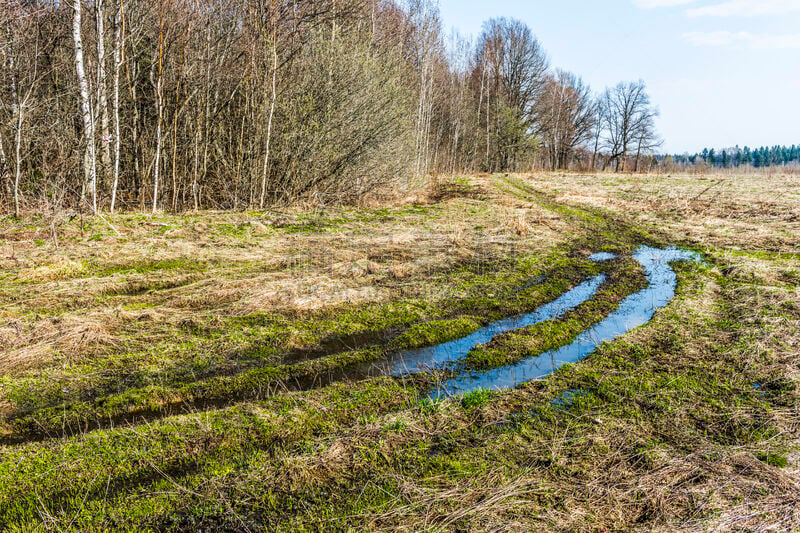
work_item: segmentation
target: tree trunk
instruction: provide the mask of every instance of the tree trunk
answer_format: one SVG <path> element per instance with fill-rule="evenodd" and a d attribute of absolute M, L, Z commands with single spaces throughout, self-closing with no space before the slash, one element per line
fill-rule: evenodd
<path fill-rule="evenodd" d="M 593 172 L 596 168 L 596 159 L 598 154 L 600 138 L 602 133 L 602 129 L 598 121 L 598 123 L 596 127 L 594 147 L 592 156 L 591 165 L 591 169 Z"/>
<path fill-rule="evenodd" d="M 177 211 L 178 196 L 177 167 L 177 148 L 178 128 L 179 110 L 181 107 L 180 97 L 181 93 L 186 49 L 188 38 L 184 40 L 180 56 L 178 71 L 178 77 L 176 89 L 173 116 L 172 149 L 172 162 L 171 167 L 172 189 L 172 207 L 173 213 Z M 191 99 L 191 95 L 189 95 L 189 100 Z M 188 99 L 186 103 L 188 106 Z"/>
<path fill-rule="evenodd" d="M 13 183 L 13 200 L 15 217 L 19 217 L 20 212 L 19 205 L 19 184 L 21 173 L 21 133 L 23 118 L 23 107 L 16 78 L 15 67 L 14 53 L 13 48 L 11 52 L 8 56 L 8 65 L 10 74 L 10 82 L 11 94 L 13 101 L 12 110 L 16 116 L 14 141 L 15 167 Z M 9 43 L 11 43 L 11 32 L 7 31 Z M 3 166 L 5 166 L 5 155 L 4 151 L 2 155 L 3 161 Z"/>
<path fill-rule="evenodd" d="M 487 172 L 491 172 L 490 165 L 490 93 L 490 86 L 487 82 L 486 114 L 486 155 L 485 153 L 486 161 L 486 168 Z"/>
<path fill-rule="evenodd" d="M 131 107 L 133 112 L 133 119 L 131 129 L 131 143 L 133 164 L 134 188 L 135 196 L 139 202 L 141 210 L 145 209 L 145 202 L 143 188 L 144 175 L 142 169 L 141 156 L 141 145 L 139 137 L 139 130 L 140 116 L 137 83 L 133 82 L 138 75 L 139 64 L 134 53 L 132 54 L 131 60 L 122 62 L 125 66 L 126 77 L 130 98 Z M 123 40 L 122 45 L 124 50 L 125 43 Z M 131 71 L 133 67 L 133 74 Z"/>
<path fill-rule="evenodd" d="M 97 103 L 100 109 L 101 127 L 101 152 L 102 172 L 104 180 L 103 187 L 110 180 L 111 172 L 111 142 L 109 126 L 110 122 L 108 108 L 105 48 L 105 22 L 104 17 L 105 13 L 104 0 L 97 0 L 96 5 L 97 55 Z"/>
<path fill-rule="evenodd" d="M 476 120 L 478 129 L 480 126 L 480 114 L 483 104 L 484 87 L 485 83 L 486 71 L 486 64 L 484 60 L 482 67 L 481 80 L 480 86 L 479 99 L 477 111 L 477 116 Z M 473 160 L 472 164 L 477 167 L 479 158 L 478 154 L 478 150 L 479 136 L 476 131 L 475 138 L 475 144 L 473 154 Z"/>
<path fill-rule="evenodd" d="M 19 103 L 18 105 L 15 138 L 15 166 L 14 185 L 13 189 L 14 193 L 14 201 L 15 217 L 18 218 L 20 214 L 19 187 L 22 163 L 21 151 L 22 129 L 24 117 L 24 106 Z"/>
<path fill-rule="evenodd" d="M 4 146 L 4 142 L 2 134 L 2 130 L 0 130 L 0 178 L 2 178 L 5 184 L 6 188 L 6 194 L 10 193 L 10 189 L 8 186 L 8 180 L 5 179 L 7 175 L 7 160 L 5 151 Z"/>
<path fill-rule="evenodd" d="M 156 94 L 157 116 L 156 135 L 155 158 L 153 173 L 153 180 L 154 188 L 153 193 L 152 212 L 156 214 L 158 207 L 158 200 L 161 158 L 162 144 L 162 127 L 164 110 L 163 93 L 163 67 L 164 27 L 163 6 L 160 15 L 159 43 L 157 72 L 156 83 Z"/>
<path fill-rule="evenodd" d="M 114 51 L 114 76 L 113 85 L 114 96 L 113 101 L 114 123 L 115 132 L 114 135 L 114 158 L 113 181 L 111 193 L 111 199 L 110 210 L 112 214 L 115 208 L 117 191 L 119 180 L 121 143 L 120 110 L 120 70 L 123 62 L 124 52 L 123 36 L 124 32 L 124 0 L 119 0 L 118 10 L 115 20 Z"/>
<path fill-rule="evenodd" d="M 276 22 L 275 3 L 273 0 L 272 7 L 273 28 L 272 43 L 272 68 L 271 91 L 270 108 L 267 126 L 265 155 L 263 163 L 260 199 L 260 209 L 263 209 L 265 204 L 266 189 L 270 149 L 272 124 L 273 120 L 276 100 L 276 87 L 278 60 L 276 34 Z"/>
<path fill-rule="evenodd" d="M 640 139 L 637 147 L 637 151 L 636 155 L 635 162 L 634 172 L 638 173 L 640 160 L 642 143 L 642 139 Z"/>
<path fill-rule="evenodd" d="M 81 32 L 81 0 L 73 0 L 73 38 L 75 50 L 75 65 L 79 86 L 81 110 L 84 132 L 84 137 L 86 145 L 84 159 L 84 187 L 89 183 L 92 191 L 92 205 L 93 213 L 97 214 L 97 196 L 96 163 L 94 133 L 94 125 L 91 112 L 88 83 L 85 70 Z"/>

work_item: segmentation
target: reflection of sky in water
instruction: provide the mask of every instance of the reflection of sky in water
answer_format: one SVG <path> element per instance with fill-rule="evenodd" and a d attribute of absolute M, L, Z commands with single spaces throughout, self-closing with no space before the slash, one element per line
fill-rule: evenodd
<path fill-rule="evenodd" d="M 497 335 L 511 330 L 518 329 L 558 317 L 594 296 L 594 295 L 607 276 L 601 274 L 579 285 L 553 301 L 538 308 L 533 312 L 500 320 L 478 330 L 469 336 L 434 346 L 405 351 L 397 355 L 392 370 L 393 376 L 429 370 L 460 359 L 476 346 L 488 342 Z"/>
<path fill-rule="evenodd" d="M 566 364 L 579 361 L 594 351 L 596 347 L 650 321 L 656 310 L 666 305 L 674 296 L 677 278 L 668 262 L 699 259 L 695 253 L 672 248 L 663 250 L 642 246 L 632 256 L 644 267 L 649 283 L 647 288 L 624 299 L 616 310 L 603 320 L 578 335 L 572 343 L 509 366 L 478 373 L 468 373 L 445 382 L 439 390 L 433 392 L 432 396 L 459 394 L 479 388 L 510 388 L 530 380 L 543 377 Z"/>
<path fill-rule="evenodd" d="M 591 255 L 589 259 L 596 262 L 602 262 L 611 260 L 616 258 L 618 256 L 612 253 L 606 252 L 598 252 Z"/>

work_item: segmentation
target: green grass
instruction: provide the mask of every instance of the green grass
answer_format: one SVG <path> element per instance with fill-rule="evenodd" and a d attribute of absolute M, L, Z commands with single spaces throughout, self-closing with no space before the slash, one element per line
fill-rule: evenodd
<path fill-rule="evenodd" d="M 580 333 L 609 315 L 625 297 L 645 287 L 647 283 L 640 266 L 631 259 L 616 260 L 608 273 L 609 278 L 600 288 L 594 297 L 582 303 L 574 309 L 557 318 L 499 335 L 486 345 L 478 346 L 469 352 L 461 362 L 463 368 L 469 370 L 482 370 L 509 365 L 568 344 Z"/>
<path fill-rule="evenodd" d="M 216 302 L 190 309 L 180 321 L 169 322 L 168 313 L 181 313 L 171 298 L 205 275 L 216 281 L 264 273 L 266 260 L 221 261 L 187 255 L 149 260 L 81 257 L 86 272 L 53 281 L 18 283 L 13 276 L 0 280 L 0 297 L 14 305 L 15 319 L 26 335 L 38 308 L 69 308 L 60 292 L 107 277 L 120 281 L 111 292 L 85 298 L 93 306 L 159 312 L 158 320 L 124 322 L 112 346 L 79 345 L 86 354 L 61 355 L 0 376 L 0 529 L 84 531 L 454 531 L 515 530 L 600 531 L 757 528 L 766 522 L 792 530 L 791 515 L 773 502 L 797 502 L 791 478 L 799 449 L 795 423 L 800 396 L 794 374 L 800 306 L 776 268 L 792 272 L 795 257 L 752 250 L 736 252 L 596 207 L 559 203 L 555 192 L 543 193 L 521 178 L 495 177 L 491 182 L 508 201 L 527 202 L 549 212 L 570 230 L 534 254 L 516 236 L 514 247 L 483 254 L 462 252 L 458 243 L 437 250 L 443 261 L 407 278 L 373 275 L 364 279 L 390 291 L 391 297 L 379 302 L 349 303 L 313 311 L 266 310 L 242 314 Z M 471 352 L 461 364 L 474 369 L 506 365 L 562 345 L 613 311 L 623 298 L 644 286 L 642 271 L 627 255 L 640 244 L 663 245 L 681 242 L 706 253 L 707 263 L 675 264 L 678 280 L 675 298 L 645 326 L 600 347 L 586 359 L 510 391 L 478 390 L 455 399 L 429 399 L 428 394 L 449 371 L 402 378 L 359 376 L 355 370 L 365 363 L 383 361 L 395 351 L 432 345 L 467 335 L 493 320 L 533 309 L 601 271 L 609 278 L 593 298 L 555 320 L 504 334 Z M 210 246 L 248 247 L 283 234 L 301 248 L 316 239 L 344 238 L 408 224 L 438 224 L 454 213 L 470 212 L 477 232 L 500 231 L 490 196 L 466 178 L 445 189 L 440 202 L 429 206 L 299 215 L 257 240 L 242 221 L 217 215 L 193 215 L 184 222 L 212 227 Z M 123 229 L 155 222 L 178 227 L 176 218 L 121 215 L 112 222 Z M 731 257 L 744 256 L 763 271 L 747 277 L 726 274 Z M 112 247 L 116 237 L 85 243 L 86 237 L 106 231 L 99 222 L 86 220 L 82 246 Z M 590 251 L 612 251 L 624 257 L 605 265 L 585 260 Z M 50 249 L 31 240 L 31 258 Z M 404 243 L 388 251 L 397 255 L 414 244 Z M 19 226 L 19 231 L 36 231 L 36 221 Z M 293 267 L 276 266 L 282 276 Z"/>

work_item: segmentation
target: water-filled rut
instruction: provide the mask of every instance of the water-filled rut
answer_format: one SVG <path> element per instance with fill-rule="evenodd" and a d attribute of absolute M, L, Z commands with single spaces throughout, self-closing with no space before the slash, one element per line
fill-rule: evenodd
<path fill-rule="evenodd" d="M 307 390 L 321 387 L 336 381 L 385 376 L 399 377 L 437 369 L 459 372 L 430 394 L 434 397 L 464 393 L 479 388 L 507 388 L 548 375 L 565 364 L 578 361 L 590 354 L 601 344 L 648 322 L 656 310 L 664 306 L 674 297 L 677 278 L 669 263 L 675 261 L 699 259 L 695 253 L 671 248 L 663 250 L 641 246 L 632 257 L 642 265 L 648 284 L 647 288 L 625 298 L 608 317 L 597 322 L 576 336 L 571 343 L 507 366 L 486 371 L 468 372 L 459 364 L 475 347 L 489 342 L 499 335 L 543 322 L 562 318 L 585 302 L 601 297 L 601 287 L 608 281 L 605 273 L 592 277 L 550 302 L 529 313 L 498 320 L 462 338 L 430 347 L 382 355 L 372 362 L 346 364 L 312 375 L 299 376 L 288 381 L 277 380 L 259 385 L 257 392 L 249 391 L 223 398 L 200 395 L 137 410 L 130 409 L 117 413 L 78 417 L 66 424 L 72 428 L 73 424 L 81 431 L 136 421 L 162 417 L 166 414 L 228 405 L 241 398 L 270 395 L 280 390 Z M 42 419 L 35 417 L 19 421 L 20 433 L 0 435 L 0 443 L 46 439 L 58 433 L 55 426 L 42 426 Z M 589 257 L 595 261 L 605 261 L 615 258 L 612 254 L 600 253 Z M 62 434 L 66 426 L 63 420 L 60 424 Z"/>
<path fill-rule="evenodd" d="M 594 296 L 606 279 L 605 273 L 591 278 L 565 293 L 555 300 L 539 307 L 533 312 L 502 319 L 480 329 L 465 337 L 433 346 L 400 352 L 393 357 L 392 374 L 396 376 L 434 369 L 459 360 L 477 346 L 488 342 L 498 335 L 510 331 L 530 326 L 544 321 L 558 318 Z"/>
<path fill-rule="evenodd" d="M 644 246 L 638 248 L 633 257 L 644 269 L 649 284 L 646 288 L 625 298 L 614 312 L 578 335 L 572 343 L 507 366 L 482 372 L 466 372 L 441 384 L 439 388 L 430 394 L 434 397 L 466 393 L 479 388 L 510 388 L 531 380 L 541 378 L 555 371 L 565 364 L 577 362 L 589 355 L 602 343 L 616 338 L 650 321 L 657 310 L 665 306 L 675 295 L 677 277 L 669 263 L 677 261 L 698 260 L 696 253 L 675 248 L 661 249 Z M 593 256 L 595 260 L 610 259 L 610 256 Z M 433 352 L 445 345 L 430 348 Z"/>

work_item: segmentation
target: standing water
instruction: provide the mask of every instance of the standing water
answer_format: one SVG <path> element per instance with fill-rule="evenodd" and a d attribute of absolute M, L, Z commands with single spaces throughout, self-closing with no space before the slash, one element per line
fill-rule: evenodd
<path fill-rule="evenodd" d="M 435 397 L 460 394 L 481 388 L 510 388 L 531 380 L 544 377 L 566 364 L 579 361 L 594 351 L 602 343 L 613 339 L 649 322 L 657 309 L 663 307 L 674 297 L 677 280 L 676 275 L 669 262 L 700 259 L 696 253 L 674 248 L 660 249 L 643 246 L 637 249 L 633 256 L 644 268 L 649 283 L 647 288 L 628 297 L 620 303 L 619 307 L 606 318 L 578 335 L 572 343 L 509 366 L 478 373 L 470 372 L 445 382 L 430 396 Z"/>
<path fill-rule="evenodd" d="M 486 343 L 499 334 L 556 318 L 576 307 L 593 296 L 607 277 L 602 274 L 590 279 L 567 292 L 555 300 L 538 308 L 533 312 L 500 320 L 478 330 L 468 336 L 438 345 L 400 352 L 394 358 L 392 374 L 396 376 L 431 370 L 460 359 L 476 346 Z"/>

